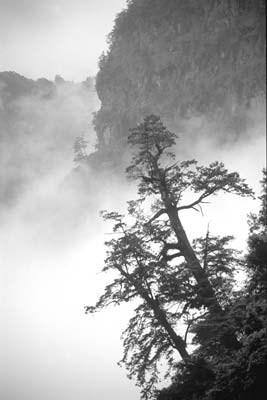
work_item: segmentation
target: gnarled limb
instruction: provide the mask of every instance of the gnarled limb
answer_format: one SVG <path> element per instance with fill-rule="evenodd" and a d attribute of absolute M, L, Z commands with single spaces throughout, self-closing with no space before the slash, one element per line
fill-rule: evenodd
<path fill-rule="evenodd" d="M 162 215 L 167 213 L 166 210 L 167 209 L 162 209 L 158 211 L 146 224 L 146 225 L 150 224 L 155 220 L 157 219 Z"/>

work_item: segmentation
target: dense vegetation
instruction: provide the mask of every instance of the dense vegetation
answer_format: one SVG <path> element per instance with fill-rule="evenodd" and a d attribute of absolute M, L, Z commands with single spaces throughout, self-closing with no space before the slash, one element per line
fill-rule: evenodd
<path fill-rule="evenodd" d="M 205 238 L 196 238 L 191 244 L 181 221 L 181 214 L 190 211 L 201 211 L 204 203 L 218 193 L 245 196 L 254 196 L 252 191 L 236 172 L 229 172 L 222 163 L 215 162 L 206 167 L 200 165 L 194 160 L 178 162 L 171 150 L 177 136 L 165 128 L 159 117 L 151 115 L 130 132 L 129 143 L 135 150 L 135 154 L 127 170 L 128 177 L 138 181 L 138 198 L 128 202 L 128 218 L 116 212 L 103 212 L 104 218 L 114 223 L 114 238 L 107 242 L 108 250 L 103 272 L 111 272 L 113 279 L 95 305 L 86 307 L 86 312 L 96 312 L 112 304 L 119 305 L 124 302 L 135 301 L 136 308 L 123 335 L 124 341 L 124 354 L 121 362 L 127 369 L 130 378 L 135 378 L 144 399 L 173 400 L 248 400 L 255 396 L 260 400 L 266 397 L 265 369 L 267 364 L 266 324 L 267 320 L 267 260 L 266 171 L 263 177 L 262 207 L 259 215 L 250 215 L 249 252 L 245 259 L 231 247 L 232 236 L 214 236 L 208 230 Z M 162 368 L 166 373 L 166 377 L 172 378 L 172 384 L 166 389 L 156 390 Z M 237 288 L 237 274 L 241 269 L 248 277 L 241 290 Z M 193 350 L 189 348 L 190 343 L 194 345 Z"/>
<path fill-rule="evenodd" d="M 129 126 L 133 127 L 146 115 L 153 113 L 161 116 L 163 120 L 172 129 L 176 130 L 182 120 L 195 115 L 204 114 L 221 122 L 224 126 L 224 131 L 244 131 L 246 123 L 246 110 L 265 93 L 265 0 L 133 0 L 128 2 L 128 7 L 117 16 L 113 30 L 109 36 L 109 51 L 100 58 L 96 87 L 101 103 L 101 108 L 95 116 L 95 125 L 98 137 L 100 153 L 116 151 L 126 145 Z"/>

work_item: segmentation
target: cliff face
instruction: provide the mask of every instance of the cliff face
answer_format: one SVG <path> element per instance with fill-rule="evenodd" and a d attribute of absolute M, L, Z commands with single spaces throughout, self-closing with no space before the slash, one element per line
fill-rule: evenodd
<path fill-rule="evenodd" d="M 24 77 L 14 72 L 0 72 L 0 166 L 2 173 L 0 179 L 0 204 L 11 204 L 35 181 L 52 172 L 59 173 L 65 164 L 71 170 L 73 157 L 73 143 L 76 136 L 83 134 L 92 135 L 93 129 L 88 122 L 90 115 L 97 107 L 98 102 L 94 87 L 94 80 L 89 78 L 85 82 L 79 83 L 67 82 L 57 76 L 53 82 L 43 78 L 35 81 Z"/>
<path fill-rule="evenodd" d="M 208 118 L 220 119 L 223 123 L 227 121 L 225 129 L 239 130 L 238 124 L 255 99 L 263 97 L 265 90 L 265 0 L 133 0 L 128 2 L 128 7 L 117 16 L 113 30 L 109 36 L 109 51 L 100 58 L 96 87 L 102 105 L 95 117 L 95 126 L 98 138 L 100 152 L 116 152 L 125 146 L 129 127 L 134 126 L 145 115 L 152 113 L 160 115 L 169 126 L 176 128 L 181 122 L 193 116 L 205 114 Z"/>

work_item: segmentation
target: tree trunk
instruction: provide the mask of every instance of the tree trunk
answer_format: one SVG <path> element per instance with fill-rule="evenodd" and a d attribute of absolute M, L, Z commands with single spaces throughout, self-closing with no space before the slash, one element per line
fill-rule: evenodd
<path fill-rule="evenodd" d="M 223 310 L 217 300 L 216 295 L 207 277 L 205 272 L 202 268 L 188 239 L 186 234 L 184 230 L 177 211 L 175 206 L 169 204 L 166 208 L 167 212 L 173 231 L 174 231 L 178 241 L 180 250 L 186 261 L 188 266 L 197 282 L 199 287 L 199 294 L 203 300 L 203 305 L 209 309 L 211 313 L 217 313 L 221 314 Z"/>
<path fill-rule="evenodd" d="M 186 344 L 182 337 L 176 334 L 174 330 L 168 320 L 166 314 L 164 310 L 162 310 L 157 300 L 156 300 L 148 294 L 147 290 L 141 286 L 128 274 L 119 267 L 119 271 L 130 281 L 131 281 L 136 290 L 140 296 L 147 304 L 153 312 L 156 319 L 166 332 L 170 341 L 185 362 L 190 360 L 190 356 L 186 349 Z"/>
<path fill-rule="evenodd" d="M 186 344 L 184 340 L 178 335 L 176 333 L 168 321 L 165 313 L 160 307 L 155 300 L 153 300 L 151 306 L 153 308 L 154 314 L 156 318 L 160 324 L 166 331 L 173 344 L 174 347 L 176 348 L 180 355 L 183 360 L 184 361 L 188 361 L 190 360 L 190 356 L 187 351 L 186 348 Z"/>
<path fill-rule="evenodd" d="M 183 255 L 192 274 L 197 282 L 199 290 L 199 294 L 201 297 L 203 306 L 207 307 L 212 316 L 223 316 L 224 312 L 217 299 L 216 294 L 205 272 L 201 266 L 190 243 L 184 230 L 175 205 L 171 201 L 166 190 L 162 193 L 162 199 L 165 205 L 166 211 L 173 230 L 177 238 L 181 254 Z M 233 331 L 229 329 L 229 332 L 225 333 L 221 336 L 221 341 L 226 348 L 233 349 L 239 349 L 241 346 L 236 337 Z"/>

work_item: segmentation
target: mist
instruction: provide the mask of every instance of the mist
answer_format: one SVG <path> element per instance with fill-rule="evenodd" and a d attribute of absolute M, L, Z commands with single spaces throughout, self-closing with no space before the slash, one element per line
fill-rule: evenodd
<path fill-rule="evenodd" d="M 99 0 L 98 2 L 81 0 L 48 0 L 44 1 L 34 0 L 0 0 L 0 32 L 1 36 L 0 49 L 1 54 L 0 65 L 0 70 L 14 70 L 24 75 L 36 79 L 42 76 L 52 79 L 59 73 L 69 80 L 82 81 L 89 75 L 95 75 L 97 71 L 97 64 L 100 53 L 107 49 L 106 37 L 112 28 L 114 17 L 126 4 L 126 0 Z"/>
<path fill-rule="evenodd" d="M 36 82 L 13 73 L 3 73 L 0 77 L 0 123 L 1 135 L 0 162 L 1 169 L 6 172 L 0 178 L 1 185 L 0 200 L 3 204 L 12 204 L 37 181 L 50 175 L 54 176 L 71 169 L 73 162 L 73 143 L 76 136 L 85 134 L 88 138 L 90 149 L 94 147 L 96 139 L 91 122 L 92 118 L 92 112 L 96 110 L 99 102 L 94 89 L 94 82 L 92 78 L 79 84 L 64 81 L 60 76 L 56 82 L 52 82 L 45 79 L 40 79 Z"/>
<path fill-rule="evenodd" d="M 241 250 L 245 250 L 248 231 L 247 219 L 249 213 L 258 211 L 259 205 L 258 197 L 261 191 L 260 181 L 262 177 L 262 171 L 266 164 L 266 118 L 265 103 L 263 99 L 254 104 L 247 111 L 237 130 L 231 131 L 225 122 L 203 115 L 192 118 L 186 122 L 182 129 L 178 130 L 178 138 L 176 146 L 177 158 L 181 160 L 194 158 L 201 164 L 206 165 L 216 160 L 224 163 L 228 171 L 237 171 L 255 192 L 255 199 L 226 194 L 214 197 L 210 203 L 203 207 L 203 216 L 191 211 L 191 217 L 195 220 L 202 221 L 197 224 L 189 221 L 187 229 L 191 237 L 195 237 L 199 228 L 199 235 L 205 235 L 208 223 L 211 234 L 225 235 L 232 234 L 235 238 L 235 246 Z M 188 213 L 185 218 L 189 219 Z"/>
<path fill-rule="evenodd" d="M 117 189 L 116 177 L 110 176 L 108 181 L 101 183 L 91 170 L 83 172 L 73 162 L 73 145 L 76 135 L 84 134 L 89 143 L 88 151 L 94 151 L 95 136 L 91 123 L 93 111 L 97 109 L 98 103 L 95 93 L 85 93 L 85 89 L 63 85 L 52 98 L 43 99 L 38 96 L 25 96 L 11 105 L 19 110 L 19 114 L 12 122 L 13 136 L 4 142 L 2 164 L 3 176 L 1 186 L 8 195 L 2 197 L 0 240 L 1 244 L 1 283 L 2 303 L 1 356 L 1 397 L 5 399 L 93 399 L 122 398 L 137 399 L 138 390 L 130 386 L 125 374 L 115 363 L 121 358 L 120 334 L 127 321 L 127 311 L 115 310 L 90 319 L 84 314 L 84 305 L 94 301 L 104 287 L 105 279 L 98 273 L 102 267 L 105 254 L 103 243 L 107 229 L 102 222 L 98 212 L 103 208 L 123 207 L 124 197 Z M 14 190 L 7 190 L 15 184 L 11 177 L 19 177 L 22 184 Z M 18 149 L 27 155 L 25 159 L 21 156 L 16 159 Z"/>
<path fill-rule="evenodd" d="M 3 203 L 0 236 L 1 247 L 2 303 L 1 356 L 1 397 L 6 400 L 28 399 L 53 400 L 59 399 L 102 400 L 124 398 L 135 400 L 139 399 L 139 390 L 126 378 L 126 371 L 116 366 L 122 355 L 121 334 L 131 313 L 131 306 L 118 309 L 113 307 L 99 315 L 89 316 L 84 314 L 84 305 L 93 304 L 110 278 L 99 273 L 103 265 L 105 254 L 104 242 L 111 230 L 100 218 L 99 211 L 103 209 L 125 211 L 125 201 L 135 197 L 135 187 L 111 171 L 98 175 L 91 169 L 75 168 L 73 161 L 73 141 L 77 134 L 84 133 L 89 142 L 89 151 L 94 151 L 95 136 L 92 126 L 92 113 L 99 105 L 95 94 L 80 96 L 76 90 L 60 88 L 53 99 L 30 96 L 15 102 L 20 115 L 16 122 L 15 140 L 4 142 L 6 157 L 2 158 L 2 170 L 6 171 L 4 185 L 13 185 L 11 176 L 24 175 L 27 179 L 27 186 L 16 192 L 13 202 L 7 201 L 8 207 Z M 186 159 L 196 158 L 201 163 L 208 163 L 215 160 L 223 161 L 229 169 L 238 171 L 258 193 L 261 170 L 264 165 L 265 155 L 264 137 L 265 117 L 262 105 L 257 105 L 251 113 L 245 135 L 219 143 L 212 133 L 221 127 L 203 117 L 188 120 L 180 132 L 176 150 L 179 158 Z M 205 206 L 203 216 L 185 212 L 183 220 L 190 238 L 205 234 L 208 222 L 212 234 L 235 234 L 237 247 L 245 250 L 247 233 L 246 214 L 258 208 L 257 200 L 225 196 L 213 199 L 212 204 Z M 34 134 L 25 140 L 26 135 L 21 135 L 21 126 L 27 131 L 34 129 Z M 23 162 L 15 157 L 19 150 L 28 155 Z"/>

